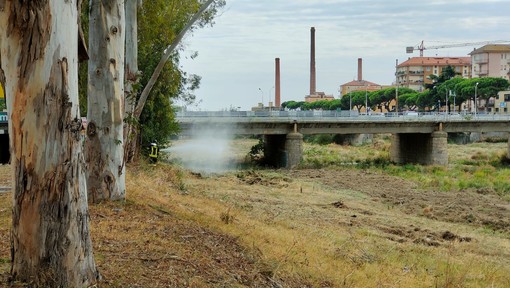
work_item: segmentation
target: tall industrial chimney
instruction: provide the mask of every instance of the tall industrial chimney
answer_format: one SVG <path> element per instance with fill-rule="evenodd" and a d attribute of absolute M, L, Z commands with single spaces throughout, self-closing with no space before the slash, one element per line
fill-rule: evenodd
<path fill-rule="evenodd" d="M 275 107 L 277 107 L 279 108 L 281 104 L 280 101 L 281 97 L 280 92 L 280 58 L 275 58 Z"/>
<path fill-rule="evenodd" d="M 315 28 L 311 26 L 311 39 L 310 60 L 310 95 L 315 95 L 316 93 L 316 77 L 315 56 Z"/>
<path fill-rule="evenodd" d="M 363 80 L 362 73 L 362 58 L 358 58 L 358 81 L 362 81 Z"/>

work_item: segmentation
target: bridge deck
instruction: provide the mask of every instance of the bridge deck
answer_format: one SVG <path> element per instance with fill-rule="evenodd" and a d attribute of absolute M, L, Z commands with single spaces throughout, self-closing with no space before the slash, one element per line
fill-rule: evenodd
<path fill-rule="evenodd" d="M 425 114 L 403 115 L 389 114 L 365 115 L 349 117 L 341 116 L 336 117 L 332 116 L 330 111 L 317 111 L 326 113 L 296 113 L 292 114 L 275 111 L 278 113 L 260 115 L 252 114 L 251 116 L 232 112 L 220 112 L 211 114 L 197 113 L 189 113 L 177 115 L 177 119 L 184 134 L 190 133 L 192 129 L 221 129 L 228 130 L 233 134 L 286 134 L 292 132 L 296 123 L 298 131 L 303 134 L 353 134 L 364 133 L 368 134 L 391 133 L 430 133 L 440 130 L 447 132 L 510 132 L 510 115 L 486 114 L 477 115 L 443 114 Z"/>

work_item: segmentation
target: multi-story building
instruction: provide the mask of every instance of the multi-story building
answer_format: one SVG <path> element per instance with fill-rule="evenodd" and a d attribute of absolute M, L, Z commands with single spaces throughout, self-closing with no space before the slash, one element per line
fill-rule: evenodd
<path fill-rule="evenodd" d="M 474 50 L 470 53 L 472 65 L 472 77 L 496 77 L 510 80 L 510 45 L 506 44 L 490 44 Z"/>
<path fill-rule="evenodd" d="M 494 100 L 494 104 L 493 107 L 488 108 L 488 112 L 491 113 L 491 112 L 496 113 L 506 113 L 510 112 L 509 107 L 510 109 L 510 91 L 500 91 Z"/>
<path fill-rule="evenodd" d="M 420 92 L 424 90 L 424 85 L 433 83 L 429 75 L 434 75 L 438 76 L 441 74 L 442 70 L 449 66 L 453 67 L 457 75 L 467 78 L 471 77 L 471 57 L 413 57 L 398 65 L 396 73 L 397 83 L 399 87 L 406 87 Z"/>

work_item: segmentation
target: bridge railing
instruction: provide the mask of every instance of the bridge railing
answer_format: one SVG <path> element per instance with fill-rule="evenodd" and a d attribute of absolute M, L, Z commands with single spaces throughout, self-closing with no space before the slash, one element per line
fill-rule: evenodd
<path fill-rule="evenodd" d="M 357 111 L 340 110 L 336 111 L 325 111 L 317 110 L 297 111 L 293 110 L 289 111 L 278 111 L 181 111 L 176 114 L 177 118 L 243 118 L 268 118 L 291 119 L 296 119 L 303 118 L 307 119 L 316 118 L 341 118 L 347 120 L 351 119 L 356 120 L 392 121 L 408 119 L 417 121 L 424 120 L 441 120 L 443 119 L 452 121 L 459 120 L 510 120 L 510 114 L 475 113 L 429 112 L 413 112 L 415 111 L 379 113 L 374 112 L 368 113 L 360 113 Z"/>

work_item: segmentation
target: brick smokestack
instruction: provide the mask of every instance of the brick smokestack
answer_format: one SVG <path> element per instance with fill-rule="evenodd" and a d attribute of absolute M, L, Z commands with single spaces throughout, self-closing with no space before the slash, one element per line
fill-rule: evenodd
<path fill-rule="evenodd" d="M 275 58 L 275 107 L 280 107 L 281 105 L 280 100 L 281 102 L 280 87 L 280 58 Z"/>
<path fill-rule="evenodd" d="M 315 95 L 316 93 L 316 74 L 315 53 L 315 28 L 311 26 L 311 39 L 310 60 L 310 95 Z"/>
<path fill-rule="evenodd" d="M 358 58 L 358 81 L 362 81 L 363 80 L 362 73 L 362 58 Z"/>

